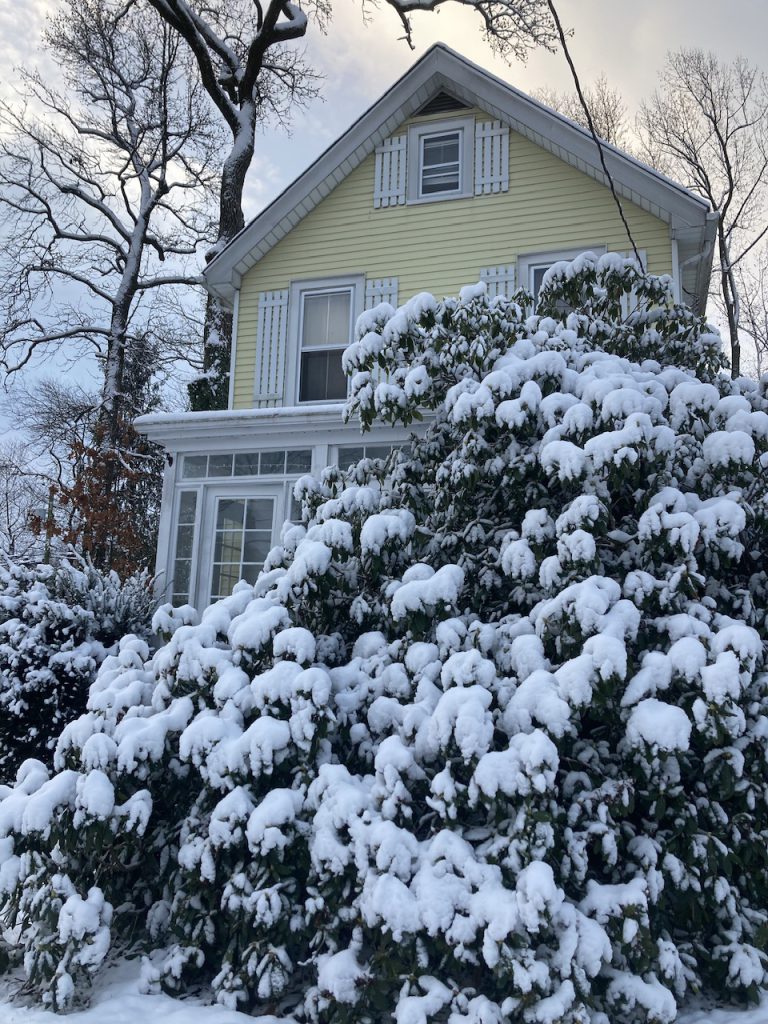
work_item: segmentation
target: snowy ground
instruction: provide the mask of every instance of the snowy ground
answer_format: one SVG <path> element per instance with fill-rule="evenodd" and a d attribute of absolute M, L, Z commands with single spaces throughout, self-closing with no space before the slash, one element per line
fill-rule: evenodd
<path fill-rule="evenodd" d="M 95 988 L 91 1005 L 88 1009 L 74 1012 L 63 1017 L 39 1009 L 21 1007 L 10 1002 L 0 987 L 0 1024 L 106 1024 L 134 1024 L 142 1020 L 157 1024 L 281 1024 L 276 1017 L 254 1017 L 213 1006 L 207 1006 L 193 1000 L 176 1000 L 166 996 L 149 996 L 138 993 L 139 964 L 135 961 L 123 964 L 108 971 Z M 701 1008 L 688 1011 L 679 1017 L 677 1024 L 768 1024 L 768 993 L 761 1006 L 750 1010 Z"/>

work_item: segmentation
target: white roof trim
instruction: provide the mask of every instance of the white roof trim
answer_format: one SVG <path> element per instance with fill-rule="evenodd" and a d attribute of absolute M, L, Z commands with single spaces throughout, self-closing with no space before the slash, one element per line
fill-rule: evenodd
<path fill-rule="evenodd" d="M 463 101 L 478 106 L 552 154 L 606 185 L 596 145 L 588 131 L 471 62 L 443 44 L 436 44 L 337 140 L 220 252 L 204 271 L 209 289 L 231 304 L 243 273 L 250 269 L 384 140 L 438 91 L 447 90 Z M 700 229 L 703 244 L 707 220 L 712 218 L 706 201 L 611 145 L 603 143 L 605 160 L 619 194 L 669 224 L 673 232 Z"/>

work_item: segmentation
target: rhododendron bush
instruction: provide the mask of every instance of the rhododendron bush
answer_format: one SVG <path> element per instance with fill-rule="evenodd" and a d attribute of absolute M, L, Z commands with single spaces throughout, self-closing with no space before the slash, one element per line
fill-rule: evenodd
<path fill-rule="evenodd" d="M 104 572 L 71 550 L 68 558 L 61 558 L 56 564 L 20 565 L 0 565 L 0 783 L 9 783 L 24 760 L 33 756 L 50 764 L 58 736 L 64 725 L 84 712 L 89 687 L 106 655 L 116 652 L 117 641 L 128 631 L 150 636 L 150 624 L 155 604 L 151 577 L 145 570 L 122 579 L 114 572 Z"/>
<path fill-rule="evenodd" d="M 300 481 L 305 524 L 286 528 L 260 579 L 203 611 L 162 609 L 156 620 L 168 641 L 152 655 L 143 641 L 128 636 L 100 669 L 85 716 L 63 729 L 54 774 L 28 760 L 0 801 L 0 882 L 6 923 L 18 930 L 6 958 L 22 958 L 29 988 L 58 1009 L 72 1004 L 111 949 L 145 952 L 144 984 L 180 993 L 206 983 L 225 1005 L 310 1024 L 556 1024 L 668 1024 L 692 992 L 747 1000 L 768 983 L 768 678 L 765 673 L 768 429 L 766 386 L 723 374 L 718 336 L 672 296 L 670 279 L 644 276 L 632 261 L 611 254 L 553 266 L 531 313 L 531 296 L 489 299 L 481 286 L 442 302 L 421 294 L 397 311 L 382 305 L 362 316 L 344 362 L 352 381 L 348 413 L 363 424 L 423 422 L 420 436 L 390 458 Z"/>

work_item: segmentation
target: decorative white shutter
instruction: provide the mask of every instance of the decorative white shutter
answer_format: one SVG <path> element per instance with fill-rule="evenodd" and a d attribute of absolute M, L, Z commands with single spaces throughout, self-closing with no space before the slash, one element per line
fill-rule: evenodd
<path fill-rule="evenodd" d="M 365 308 L 370 309 L 380 304 L 385 302 L 397 309 L 398 301 L 398 278 L 385 278 L 383 279 L 370 279 L 366 281 L 365 300 Z"/>
<path fill-rule="evenodd" d="M 488 297 L 492 298 L 499 295 L 511 296 L 515 290 L 515 264 L 510 265 L 502 265 L 482 268 L 480 272 L 480 280 L 486 283 Z"/>
<path fill-rule="evenodd" d="M 374 208 L 406 204 L 406 136 L 402 135 L 388 138 L 376 148 L 375 157 Z"/>
<path fill-rule="evenodd" d="M 274 407 L 283 402 L 284 386 L 288 311 L 288 300 L 289 292 L 286 290 L 260 292 L 259 296 L 256 343 L 256 358 L 254 392 L 254 403 L 256 407 Z"/>
<path fill-rule="evenodd" d="M 621 306 L 622 316 L 625 318 L 637 308 L 637 298 L 634 290 L 628 294 L 622 295 Z M 638 253 L 643 269 L 647 271 L 647 251 L 639 248 Z M 632 252 L 623 254 L 624 256 L 634 258 L 635 254 Z"/>
<path fill-rule="evenodd" d="M 476 195 L 509 191 L 509 127 L 497 121 L 476 122 L 475 131 L 475 171 L 474 178 Z"/>

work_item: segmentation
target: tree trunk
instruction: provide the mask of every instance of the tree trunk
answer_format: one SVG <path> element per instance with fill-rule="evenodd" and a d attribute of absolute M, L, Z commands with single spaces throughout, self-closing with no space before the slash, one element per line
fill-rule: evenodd
<path fill-rule="evenodd" d="M 739 336 L 737 309 L 737 293 L 727 242 L 721 229 L 719 229 L 719 250 L 721 270 L 721 292 L 728 324 L 731 358 L 731 374 L 734 379 L 740 376 L 740 368 L 741 352 Z"/>
<path fill-rule="evenodd" d="M 228 404 L 229 382 L 233 326 L 233 315 L 222 306 L 218 299 L 209 294 L 207 299 L 204 336 L 203 374 L 189 385 L 190 405 L 193 411 L 202 411 L 226 409 Z M 246 176 L 253 157 L 256 111 L 253 103 L 241 108 L 239 129 L 234 135 L 232 147 L 223 167 L 220 191 L 219 224 L 216 244 L 208 256 L 209 263 L 244 227 L 243 198 Z"/>

